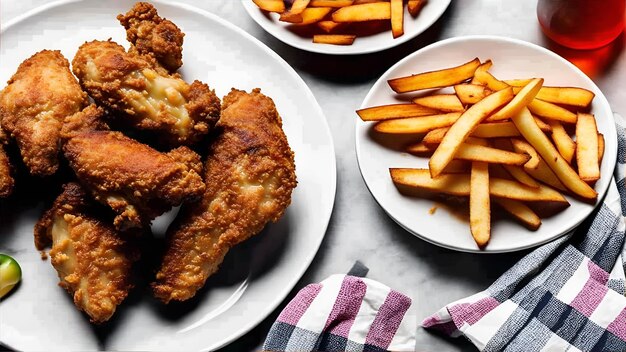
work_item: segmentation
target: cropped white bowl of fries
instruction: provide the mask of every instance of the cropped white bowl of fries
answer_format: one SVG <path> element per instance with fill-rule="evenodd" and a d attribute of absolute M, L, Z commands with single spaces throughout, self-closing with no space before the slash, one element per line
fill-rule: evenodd
<path fill-rule="evenodd" d="M 388 70 L 372 88 L 357 113 L 356 140 L 357 155 L 362 175 L 372 195 L 391 218 L 410 232 L 428 241 L 451 249 L 474 252 L 508 252 L 536 246 L 565 234 L 585 219 L 604 196 L 610 182 L 616 159 L 616 131 L 610 106 L 596 85 L 576 67 L 554 53 L 533 44 L 505 38 L 479 36 L 455 38 L 433 44 L 405 58 Z"/>
<path fill-rule="evenodd" d="M 327 54 L 361 54 L 375 52 L 390 48 L 410 40 L 430 27 L 445 11 L 452 0 L 242 0 L 243 6 L 251 17 L 270 34 L 287 44 L 308 51 Z"/>

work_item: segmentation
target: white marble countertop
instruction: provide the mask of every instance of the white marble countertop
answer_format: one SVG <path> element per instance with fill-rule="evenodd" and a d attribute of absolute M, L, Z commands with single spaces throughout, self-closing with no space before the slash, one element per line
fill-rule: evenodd
<path fill-rule="evenodd" d="M 615 112 L 626 112 L 626 86 L 618 82 L 626 82 L 626 59 L 623 54 L 624 36 L 620 37 L 613 45 L 595 51 L 577 52 L 557 47 L 542 36 L 535 14 L 536 0 L 454 0 L 441 19 L 422 35 L 398 47 L 379 53 L 357 56 L 328 56 L 309 53 L 287 46 L 265 32 L 247 15 L 239 0 L 179 0 L 212 12 L 242 28 L 266 44 L 292 65 L 310 87 L 324 111 L 332 131 L 337 155 L 338 181 L 335 208 L 324 242 L 313 263 L 286 301 L 269 317 L 252 331 L 225 348 L 225 352 L 258 349 L 276 316 L 292 296 L 306 284 L 320 281 L 333 273 L 346 272 L 357 259 L 370 268 L 368 277 L 378 280 L 414 298 L 420 320 L 449 302 L 472 294 L 485 288 L 526 252 L 500 255 L 482 255 L 459 253 L 437 247 L 412 236 L 394 223 L 376 203 L 369 193 L 360 175 L 356 159 L 354 143 L 354 113 L 377 78 L 398 60 L 431 43 L 450 37 L 479 34 L 500 35 L 529 41 L 549 48 L 577 63 L 599 86 L 607 97 Z M 474 350 L 471 344 L 461 339 L 453 340 L 445 339 L 418 328 L 418 351 L 455 351 Z M 44 0 L 2 0 L 0 4 L 0 21 L 4 22 L 49 1 Z"/>

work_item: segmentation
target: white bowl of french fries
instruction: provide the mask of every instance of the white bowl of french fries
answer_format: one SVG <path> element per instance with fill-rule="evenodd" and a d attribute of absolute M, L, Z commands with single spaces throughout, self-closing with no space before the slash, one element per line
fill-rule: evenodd
<path fill-rule="evenodd" d="M 306 51 L 338 55 L 363 54 L 381 51 L 403 43 L 419 35 L 436 22 L 450 4 L 451 0 L 246 0 L 242 0 L 243 5 L 249 15 L 267 32 L 287 44 Z"/>
<path fill-rule="evenodd" d="M 617 153 L 616 131 L 610 106 L 598 87 L 579 69 L 551 51 L 527 42 L 493 36 L 474 36 L 449 39 L 428 46 L 408 56 L 389 69 L 373 86 L 357 113 L 356 148 L 361 173 L 372 195 L 391 218 L 408 231 L 429 242 L 455 250 L 474 252 L 509 252 L 533 247 L 566 234 L 585 219 L 604 196 L 611 180 Z"/>

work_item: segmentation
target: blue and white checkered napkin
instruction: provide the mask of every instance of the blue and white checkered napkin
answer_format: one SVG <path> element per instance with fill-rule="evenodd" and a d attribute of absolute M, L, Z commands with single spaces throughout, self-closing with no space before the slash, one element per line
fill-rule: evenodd
<path fill-rule="evenodd" d="M 625 176 L 626 166 L 626 146 L 625 121 L 621 116 L 615 115 L 618 134 L 618 163 L 607 195 L 595 214 L 571 236 L 565 237 L 536 249 L 509 270 L 485 291 L 448 305 L 421 323 L 424 327 L 438 330 L 453 337 L 464 336 L 482 351 L 626 351 L 626 314 L 625 279 L 626 250 L 624 246 L 626 203 Z"/>

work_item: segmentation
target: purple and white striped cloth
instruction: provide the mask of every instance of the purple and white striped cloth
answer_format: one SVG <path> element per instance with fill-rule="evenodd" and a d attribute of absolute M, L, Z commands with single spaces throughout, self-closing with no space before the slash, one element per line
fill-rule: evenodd
<path fill-rule="evenodd" d="M 272 327 L 266 339 L 263 350 L 268 351 L 382 351 L 390 350 L 401 351 L 415 351 L 415 335 L 417 326 L 416 315 L 409 313 L 412 302 L 410 298 L 374 280 L 347 275 L 334 275 L 319 283 L 309 285 L 303 288 L 283 310 Z"/>
<path fill-rule="evenodd" d="M 448 305 L 421 323 L 424 327 L 438 330 L 449 336 L 464 336 L 482 351 L 626 351 L 626 284 L 625 269 L 626 249 L 624 245 L 626 205 L 625 175 L 626 167 L 626 137 L 623 117 L 615 115 L 618 134 L 618 163 L 607 196 L 594 215 L 570 235 L 536 249 L 509 270 L 485 291 Z"/>

